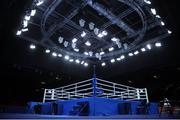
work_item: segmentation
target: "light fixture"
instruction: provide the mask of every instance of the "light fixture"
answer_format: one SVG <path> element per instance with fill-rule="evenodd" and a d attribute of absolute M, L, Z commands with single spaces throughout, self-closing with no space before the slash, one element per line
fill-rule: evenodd
<path fill-rule="evenodd" d="M 75 48 L 74 50 L 75 52 L 79 52 L 79 49 Z"/>
<path fill-rule="evenodd" d="M 113 51 L 114 49 L 114 47 L 112 47 L 108 49 L 110 50 L 108 51 Z"/>
<path fill-rule="evenodd" d="M 53 51 L 52 56 L 57 57 L 57 53 L 55 51 L 54 53 Z"/>
<path fill-rule="evenodd" d="M 38 6 L 39 6 L 45 2 L 43 0 L 39 0 L 36 4 Z"/>
<path fill-rule="evenodd" d="M 90 22 L 89 25 L 89 29 L 92 30 L 94 29 L 94 25 L 96 25 L 92 22 Z"/>
<path fill-rule="evenodd" d="M 93 56 L 93 52 L 91 50 L 89 53 L 89 56 Z"/>
<path fill-rule="evenodd" d="M 115 59 L 111 59 L 111 61 L 109 62 L 114 63 L 115 61 Z"/>
<path fill-rule="evenodd" d="M 150 4 L 151 4 L 151 1 L 147 0 L 144 0 L 145 3 Z"/>
<path fill-rule="evenodd" d="M 86 32 L 83 31 L 81 34 L 81 37 L 85 37 L 86 36 Z"/>
<path fill-rule="evenodd" d="M 33 16 L 35 16 L 36 12 L 36 10 L 34 9 L 32 10 L 31 11 L 30 15 Z"/>
<path fill-rule="evenodd" d="M 135 51 L 134 54 L 134 55 L 138 55 L 139 53 L 139 51 Z"/>
<path fill-rule="evenodd" d="M 120 58 L 115 59 L 118 61 L 119 61 L 122 59 Z"/>
<path fill-rule="evenodd" d="M 83 27 L 84 27 L 85 23 L 85 20 L 81 19 L 79 21 L 80 26 Z"/>
<path fill-rule="evenodd" d="M 84 61 L 81 61 L 81 64 L 84 64 Z"/>
<path fill-rule="evenodd" d="M 27 14 L 24 19 L 28 21 L 30 20 L 31 16 L 27 16 Z"/>
<path fill-rule="evenodd" d="M 164 26 L 166 24 L 162 21 L 161 20 L 161 25 Z"/>
<path fill-rule="evenodd" d="M 147 50 L 145 48 L 141 48 L 141 51 L 144 52 Z"/>
<path fill-rule="evenodd" d="M 20 31 L 24 32 L 28 31 L 28 28 L 25 28 Z"/>
<path fill-rule="evenodd" d="M 155 44 L 156 47 L 161 47 L 163 45 L 159 42 L 158 42 L 156 43 Z"/>
<path fill-rule="evenodd" d="M 169 30 L 168 29 L 168 34 L 171 34 L 173 32 Z"/>
<path fill-rule="evenodd" d="M 91 46 L 91 44 L 88 40 L 85 44 L 87 46 Z"/>
<path fill-rule="evenodd" d="M 60 44 L 63 43 L 64 38 L 60 36 L 58 39 L 58 41 Z"/>
<path fill-rule="evenodd" d="M 16 34 L 16 35 L 20 36 L 18 35 L 21 35 L 22 31 L 18 30 Z"/>
<path fill-rule="evenodd" d="M 69 60 L 69 56 L 67 55 L 63 58 L 65 58 L 65 60 Z"/>
<path fill-rule="evenodd" d="M 100 55 L 104 55 L 105 53 L 106 52 L 102 51 L 101 50 Z"/>
<path fill-rule="evenodd" d="M 78 64 L 80 63 L 80 60 L 78 59 L 77 58 L 75 62 Z"/>
<path fill-rule="evenodd" d="M 64 47 L 68 47 L 69 42 L 68 41 L 64 41 Z"/>
<path fill-rule="evenodd" d="M 152 49 L 150 44 L 149 43 L 146 47 L 150 50 L 151 49 Z"/>
<path fill-rule="evenodd" d="M 50 50 L 48 49 L 45 50 L 46 53 L 50 53 Z"/>
<path fill-rule="evenodd" d="M 31 44 L 30 47 L 30 49 L 35 49 L 37 47 L 33 44 Z"/>
<path fill-rule="evenodd" d="M 25 20 L 23 22 L 23 26 L 25 29 L 28 25 L 28 22 L 29 21 Z"/>
<path fill-rule="evenodd" d="M 88 65 L 88 63 L 84 63 L 84 66 L 87 67 Z"/>
<path fill-rule="evenodd" d="M 125 56 L 123 55 L 122 54 L 120 58 L 122 59 L 125 59 Z"/>
<path fill-rule="evenodd" d="M 114 37 L 110 39 L 112 40 L 111 41 L 115 42 L 119 39 L 115 37 Z"/>
<path fill-rule="evenodd" d="M 160 15 L 156 15 L 157 18 L 161 18 Z"/>
<path fill-rule="evenodd" d="M 125 50 L 128 49 L 128 44 L 126 43 L 123 44 Z"/>
<path fill-rule="evenodd" d="M 73 62 L 74 60 L 75 59 L 70 59 L 69 62 Z"/>
<path fill-rule="evenodd" d="M 133 56 L 133 53 L 130 53 L 127 55 L 132 56 Z"/>
<path fill-rule="evenodd" d="M 106 63 L 104 62 L 100 65 L 105 66 L 106 66 Z"/>
<path fill-rule="evenodd" d="M 58 54 L 58 57 L 62 57 L 62 54 Z"/>
<path fill-rule="evenodd" d="M 102 31 L 102 35 L 107 36 L 108 32 L 107 34 L 107 31 L 103 30 L 105 31 Z"/>
<path fill-rule="evenodd" d="M 98 35 L 99 31 L 98 27 L 97 29 L 96 27 L 94 30 L 95 35 Z"/>
<path fill-rule="evenodd" d="M 151 11 L 153 15 L 156 15 L 156 9 L 155 8 L 151 8 Z"/>
<path fill-rule="evenodd" d="M 74 43 L 78 41 L 76 40 L 78 39 L 74 38 L 72 39 L 72 43 Z"/>
<path fill-rule="evenodd" d="M 84 52 L 85 55 L 89 55 L 89 53 L 88 52 Z"/>
<path fill-rule="evenodd" d="M 102 38 L 104 35 L 101 33 L 100 32 L 97 36 L 100 38 Z"/>

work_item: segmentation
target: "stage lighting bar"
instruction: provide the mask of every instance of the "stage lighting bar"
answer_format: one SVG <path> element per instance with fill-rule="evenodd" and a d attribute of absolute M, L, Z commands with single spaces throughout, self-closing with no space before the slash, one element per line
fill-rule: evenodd
<path fill-rule="evenodd" d="M 30 49 L 35 49 L 37 47 L 33 44 L 31 44 L 30 47 Z"/>

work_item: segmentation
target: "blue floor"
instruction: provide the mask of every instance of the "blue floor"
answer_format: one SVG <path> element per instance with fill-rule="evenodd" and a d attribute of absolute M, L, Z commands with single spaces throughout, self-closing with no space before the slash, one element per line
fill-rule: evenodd
<path fill-rule="evenodd" d="M 73 116 L 57 115 L 45 115 L 29 114 L 18 114 L 6 113 L 2 113 L 4 114 L 0 114 L 0 118 L 3 119 L 84 119 L 88 120 L 93 119 L 176 119 L 180 118 L 180 115 L 166 115 L 164 114 L 160 116 L 158 115 L 125 115 L 109 116 Z"/>

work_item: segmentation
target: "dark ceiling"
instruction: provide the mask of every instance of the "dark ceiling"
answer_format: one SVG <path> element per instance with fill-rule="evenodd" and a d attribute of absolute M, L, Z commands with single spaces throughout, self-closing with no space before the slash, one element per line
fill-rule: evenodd
<path fill-rule="evenodd" d="M 2 5 L 1 18 L 1 61 L 1 85 L 2 93 L 1 98 L 2 104 L 24 104 L 28 101 L 35 100 L 42 100 L 43 88 L 51 88 L 56 86 L 60 86 L 75 82 L 84 80 L 92 77 L 92 66 L 87 67 L 81 66 L 75 64 L 71 64 L 61 60 L 55 59 L 43 53 L 43 49 L 39 48 L 34 51 L 29 49 L 29 42 L 23 40 L 15 36 L 20 21 L 21 21 L 24 10 L 31 2 L 27 3 L 27 0 L 5 0 L 0 4 Z M 98 77 L 104 79 L 120 83 L 137 87 L 147 87 L 150 96 L 150 100 L 156 101 L 163 98 L 164 94 L 165 95 L 172 99 L 178 99 L 178 93 L 180 90 L 180 53 L 179 55 L 180 48 L 179 35 L 178 37 L 179 32 L 178 29 L 179 23 L 177 11 L 179 11 L 178 8 L 177 0 L 154 0 L 153 4 L 167 25 L 167 27 L 173 31 L 172 35 L 164 40 L 161 48 L 154 49 L 145 53 L 125 60 L 119 63 L 112 64 L 105 67 L 97 66 L 96 72 Z"/>

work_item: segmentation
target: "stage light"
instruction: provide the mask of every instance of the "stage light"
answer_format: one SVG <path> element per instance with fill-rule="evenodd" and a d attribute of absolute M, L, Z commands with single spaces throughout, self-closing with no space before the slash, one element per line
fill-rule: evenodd
<path fill-rule="evenodd" d="M 72 43 L 74 43 L 78 41 L 76 40 L 78 39 L 74 38 L 72 39 Z"/>
<path fill-rule="evenodd" d="M 70 59 L 69 62 L 74 62 L 74 59 Z"/>
<path fill-rule="evenodd" d="M 168 34 L 171 34 L 173 32 L 169 30 L 168 29 Z"/>
<path fill-rule="evenodd" d="M 91 22 L 89 24 L 89 29 L 92 30 L 94 29 L 94 26 L 95 24 Z"/>
<path fill-rule="evenodd" d="M 25 28 L 20 31 L 24 32 L 28 31 L 28 28 Z"/>
<path fill-rule="evenodd" d="M 84 52 L 85 55 L 89 55 L 89 53 L 88 52 Z"/>
<path fill-rule="evenodd" d="M 128 44 L 126 43 L 123 44 L 125 50 L 128 49 Z"/>
<path fill-rule="evenodd" d="M 36 4 L 38 6 L 42 5 L 44 2 L 43 0 L 39 0 Z"/>
<path fill-rule="evenodd" d="M 69 42 L 68 41 L 64 41 L 64 47 L 68 47 Z"/>
<path fill-rule="evenodd" d="M 147 50 L 145 48 L 141 48 L 141 51 L 144 52 Z"/>
<path fill-rule="evenodd" d="M 30 20 L 30 16 L 28 16 L 26 15 L 24 19 L 28 21 Z"/>
<path fill-rule="evenodd" d="M 46 53 L 50 53 L 50 50 L 48 49 L 45 50 Z"/>
<path fill-rule="evenodd" d="M 106 63 L 104 62 L 100 65 L 105 66 L 106 66 Z"/>
<path fill-rule="evenodd" d="M 22 31 L 18 30 L 16 34 L 16 35 L 20 36 L 18 35 L 21 35 Z"/>
<path fill-rule="evenodd" d="M 30 47 L 30 49 L 35 49 L 37 47 L 33 44 L 31 44 Z"/>
<path fill-rule="evenodd" d="M 162 21 L 161 20 L 161 25 L 164 26 L 166 24 Z"/>
<path fill-rule="evenodd" d="M 54 53 L 53 51 L 52 56 L 57 57 L 57 53 L 55 51 Z"/>
<path fill-rule="evenodd" d="M 133 56 L 133 53 L 130 53 L 127 55 L 132 56 Z"/>
<path fill-rule="evenodd" d="M 163 45 L 159 42 L 158 42 L 156 43 L 155 44 L 156 47 L 161 47 Z"/>
<path fill-rule="evenodd" d="M 87 46 L 91 46 L 91 44 L 88 40 L 85 44 Z"/>
<path fill-rule="evenodd" d="M 58 57 L 62 57 L 62 54 L 58 54 Z"/>
<path fill-rule="evenodd" d="M 120 58 L 115 59 L 118 61 L 119 61 L 122 59 Z"/>
<path fill-rule="evenodd" d="M 119 39 L 114 37 L 110 39 L 112 40 L 111 41 L 115 42 Z"/>
<path fill-rule="evenodd" d="M 149 43 L 146 47 L 150 50 L 152 49 L 151 45 Z"/>
<path fill-rule="evenodd" d="M 156 15 L 157 18 L 162 18 L 158 15 Z"/>
<path fill-rule="evenodd" d="M 79 21 L 80 26 L 83 27 L 84 27 L 85 23 L 85 20 L 81 19 Z"/>
<path fill-rule="evenodd" d="M 30 15 L 33 16 L 35 16 L 36 12 L 35 8 L 33 11 L 32 9 Z"/>
<path fill-rule="evenodd" d="M 91 50 L 89 53 L 89 56 L 93 56 L 93 52 Z"/>
<path fill-rule="evenodd" d="M 77 58 L 75 62 L 78 64 L 80 63 L 80 60 L 78 59 Z"/>
<path fill-rule="evenodd" d="M 112 47 L 110 48 L 109 49 L 110 52 L 114 50 L 114 47 Z"/>
<path fill-rule="evenodd" d="M 98 27 L 97 29 L 96 27 L 94 30 L 95 35 L 98 35 L 99 31 Z"/>
<path fill-rule="evenodd" d="M 104 35 L 101 33 L 100 32 L 97 36 L 100 38 L 102 38 Z"/>
<path fill-rule="evenodd" d="M 123 55 L 122 54 L 120 58 L 122 59 L 125 59 L 125 56 Z"/>
<path fill-rule="evenodd" d="M 150 4 L 151 4 L 151 1 L 147 0 L 144 0 L 145 3 Z"/>
<path fill-rule="evenodd" d="M 134 55 L 138 55 L 139 53 L 139 51 L 135 51 L 134 54 Z"/>
<path fill-rule="evenodd" d="M 111 59 L 111 61 L 109 62 L 114 63 L 115 61 L 115 59 Z"/>
<path fill-rule="evenodd" d="M 105 31 L 102 31 L 102 35 L 107 36 L 108 32 L 107 34 L 107 31 L 103 30 Z"/>
<path fill-rule="evenodd" d="M 106 53 L 102 51 L 101 53 L 100 51 L 100 55 L 104 55 Z"/>
<path fill-rule="evenodd" d="M 79 49 L 75 48 L 74 50 L 75 52 L 79 52 Z"/>
<path fill-rule="evenodd" d="M 86 36 L 86 32 L 83 31 L 81 34 L 81 37 L 85 37 Z"/>
<path fill-rule="evenodd" d="M 28 26 L 28 21 L 26 20 L 23 21 L 23 26 L 24 28 Z"/>
<path fill-rule="evenodd" d="M 60 36 L 58 39 L 58 41 L 60 44 L 63 43 L 64 38 Z"/>
<path fill-rule="evenodd" d="M 153 15 L 156 15 L 156 9 L 152 8 L 151 7 L 151 11 Z"/>
<path fill-rule="evenodd" d="M 69 56 L 67 55 L 63 58 L 65 58 L 65 60 L 69 60 Z"/>
<path fill-rule="evenodd" d="M 84 64 L 84 61 L 81 61 L 81 64 Z"/>
<path fill-rule="evenodd" d="M 87 67 L 88 65 L 88 63 L 84 63 L 84 66 Z"/>

